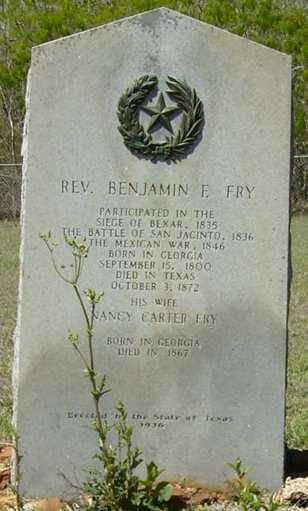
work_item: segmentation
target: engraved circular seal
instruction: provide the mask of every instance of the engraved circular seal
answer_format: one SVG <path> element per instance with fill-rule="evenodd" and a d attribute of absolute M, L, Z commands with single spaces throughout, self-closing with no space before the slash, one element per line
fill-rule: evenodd
<path fill-rule="evenodd" d="M 197 94 L 195 89 L 191 88 L 187 83 L 170 76 L 165 80 L 168 87 L 167 94 L 175 104 L 167 106 L 163 93 L 160 93 L 155 106 L 148 106 L 144 103 L 157 87 L 158 79 L 156 75 L 143 75 L 134 81 L 132 85 L 125 90 L 118 103 L 118 118 L 120 124 L 118 128 L 123 138 L 126 147 L 137 156 L 150 159 L 154 161 L 158 160 L 175 162 L 187 156 L 192 150 L 201 136 L 204 124 L 204 112 L 203 105 Z M 160 126 L 166 129 L 171 133 L 161 142 L 154 142 L 151 132 Z M 152 117 L 146 131 L 139 120 L 139 110 L 143 110 Z M 182 117 L 180 127 L 175 135 L 171 123 L 172 118 L 181 112 Z"/>

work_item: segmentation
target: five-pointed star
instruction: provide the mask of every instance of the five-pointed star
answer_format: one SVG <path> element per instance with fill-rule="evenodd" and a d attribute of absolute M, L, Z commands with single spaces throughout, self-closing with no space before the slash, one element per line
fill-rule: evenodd
<path fill-rule="evenodd" d="M 144 111 L 152 116 L 148 127 L 148 131 L 154 128 L 156 124 L 160 121 L 163 126 L 170 132 L 173 133 L 173 131 L 169 117 L 172 114 L 181 110 L 180 108 L 175 106 L 173 107 L 171 106 L 167 107 L 164 98 L 163 93 L 160 93 L 156 106 L 150 107 L 141 107 Z"/>

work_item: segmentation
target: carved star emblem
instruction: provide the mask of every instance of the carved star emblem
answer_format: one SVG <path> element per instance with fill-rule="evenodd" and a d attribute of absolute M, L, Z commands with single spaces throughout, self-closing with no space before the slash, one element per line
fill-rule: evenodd
<path fill-rule="evenodd" d="M 151 115 L 151 119 L 148 127 L 148 131 L 155 130 L 159 121 L 169 132 L 173 134 L 173 129 L 170 120 L 170 116 L 181 111 L 180 107 L 174 106 L 168 106 L 166 105 L 163 93 L 160 93 L 156 105 L 152 107 L 141 107 L 143 111 Z"/>

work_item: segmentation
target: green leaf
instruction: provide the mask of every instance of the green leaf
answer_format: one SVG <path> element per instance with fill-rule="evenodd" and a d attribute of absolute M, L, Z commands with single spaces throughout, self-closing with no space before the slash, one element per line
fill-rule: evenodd
<path fill-rule="evenodd" d="M 158 498 L 159 502 L 168 502 L 170 499 L 172 495 L 172 485 L 166 482 L 163 482 L 159 483 L 156 489 L 157 491 L 158 489 Z"/>

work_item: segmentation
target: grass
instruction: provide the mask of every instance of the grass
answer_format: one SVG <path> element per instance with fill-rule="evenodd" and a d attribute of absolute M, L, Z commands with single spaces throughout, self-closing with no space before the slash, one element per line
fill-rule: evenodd
<path fill-rule="evenodd" d="M 20 231 L 18 226 L 12 222 L 2 221 L 0 223 L 0 439 L 8 439 L 10 434 L 11 411 L 12 407 L 11 384 L 12 348 L 12 336 L 15 325 L 16 315 L 18 276 L 18 255 L 20 236 Z"/>
<path fill-rule="evenodd" d="M 293 275 L 291 290 L 289 325 L 288 389 L 287 396 L 287 422 L 286 433 L 287 443 L 289 447 L 300 449 L 308 449 L 308 330 L 308 216 L 295 216 L 292 222 L 292 253 Z M 11 380 L 12 336 L 15 324 L 18 274 L 19 227 L 10 222 L 0 222 L 0 439 L 8 439 L 10 431 L 10 422 L 12 401 L 10 384 Z"/>
<path fill-rule="evenodd" d="M 288 367 L 287 414 L 287 423 L 286 432 L 288 445 L 293 448 L 304 448 L 308 449 L 308 216 L 301 215 L 293 217 L 292 226 L 292 257 L 293 275 L 291 287 L 291 294 L 289 316 L 289 344 Z"/>

